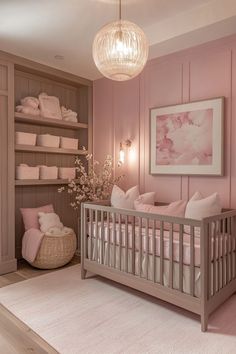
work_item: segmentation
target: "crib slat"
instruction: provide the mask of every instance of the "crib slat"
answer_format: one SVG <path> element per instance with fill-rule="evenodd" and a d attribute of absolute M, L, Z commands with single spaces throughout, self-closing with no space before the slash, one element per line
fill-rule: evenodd
<path fill-rule="evenodd" d="M 233 217 L 232 220 L 232 228 L 233 244 L 233 276 L 235 279 L 236 275 L 236 217 Z"/>
<path fill-rule="evenodd" d="M 194 228 L 192 225 L 190 228 L 190 295 L 193 296 L 194 296 L 195 280 L 195 270 L 194 266 L 195 262 L 194 257 L 194 249 L 195 237 Z"/>
<path fill-rule="evenodd" d="M 222 242 L 222 287 L 226 286 L 225 285 L 225 219 L 222 220 L 223 225 L 223 229 Z"/>
<path fill-rule="evenodd" d="M 107 212 L 107 261 L 109 268 L 110 266 L 110 212 Z"/>
<path fill-rule="evenodd" d="M 234 231 L 235 233 L 234 226 L 234 218 L 232 217 L 230 218 L 231 224 L 231 280 L 235 279 L 234 278 L 235 261 L 235 251 L 234 253 L 235 245 L 234 238 L 235 236 Z"/>
<path fill-rule="evenodd" d="M 164 265 L 164 224 L 162 220 L 160 223 L 160 284 L 163 285 L 163 281 Z"/>
<path fill-rule="evenodd" d="M 156 225 L 155 220 L 152 220 L 153 225 L 152 226 L 152 278 L 154 283 L 156 279 L 156 261 L 155 263 L 156 257 L 156 246 L 155 231 L 155 227 Z"/>
<path fill-rule="evenodd" d="M 228 241 L 228 270 L 227 268 L 228 276 L 228 282 L 230 282 L 232 278 L 231 271 L 232 253 L 231 230 L 231 221 L 229 216 L 227 219 L 227 225 Z"/>
<path fill-rule="evenodd" d="M 122 239 L 121 224 L 121 215 L 120 213 L 118 218 L 119 228 L 119 268 L 121 271 L 121 266 L 122 250 Z"/>
<path fill-rule="evenodd" d="M 104 262 L 104 213 L 105 212 L 101 211 L 101 248 L 100 252 L 101 264 L 105 263 Z"/>
<path fill-rule="evenodd" d="M 173 223 L 170 224 L 169 237 L 169 287 L 173 288 Z"/>
<path fill-rule="evenodd" d="M 132 229 L 132 274 L 135 274 L 135 217 L 132 217 L 131 227 Z"/>
<path fill-rule="evenodd" d="M 114 211 L 113 216 L 113 267 L 116 268 L 116 214 Z"/>
<path fill-rule="evenodd" d="M 146 250 L 145 257 L 145 265 L 146 279 L 148 279 L 149 260 L 149 219 L 146 218 L 146 222 L 145 231 L 146 241 L 145 243 L 146 247 L 145 245 Z"/>
<path fill-rule="evenodd" d="M 83 259 L 87 258 L 88 256 L 88 244 L 87 246 L 88 240 L 88 236 L 87 238 L 88 230 L 87 232 L 88 224 L 88 218 L 87 211 L 89 211 L 85 208 L 84 207 L 83 220 L 83 234 L 80 236 L 84 239 L 82 239 L 83 249 L 81 250 L 83 253 Z"/>
<path fill-rule="evenodd" d="M 228 248 L 228 235 L 229 237 L 228 231 L 228 227 L 227 218 L 224 219 L 226 229 L 225 238 L 225 263 L 226 279 L 226 284 L 228 284 L 229 280 L 229 276 L 228 271 L 229 265 Z"/>
<path fill-rule="evenodd" d="M 216 244 L 216 222 L 212 223 L 211 224 L 211 233 L 213 241 L 213 296 L 216 292 L 217 278 L 216 274 L 217 275 L 216 271 L 217 267 L 217 263 Z M 213 227 L 213 231 L 212 229 Z"/>
<path fill-rule="evenodd" d="M 125 272 L 129 273 L 128 272 L 128 217 L 126 214 L 125 219 Z"/>
<path fill-rule="evenodd" d="M 183 224 L 179 225 L 180 230 L 179 231 L 179 289 L 182 293 L 183 291 Z"/>
<path fill-rule="evenodd" d="M 138 231 L 139 243 L 139 275 L 141 278 L 142 274 L 142 218 L 140 217 L 137 219 L 139 220 L 138 223 L 139 227 Z"/>
<path fill-rule="evenodd" d="M 208 296 L 209 300 L 211 296 L 211 283 L 212 273 L 211 269 L 212 259 L 212 246 L 211 229 L 209 224 L 208 222 L 207 227 L 208 247 L 208 255 L 209 253 L 208 262 Z"/>
<path fill-rule="evenodd" d="M 92 260 L 92 256 L 93 240 L 93 210 L 91 209 L 89 209 L 89 216 L 90 230 L 89 245 L 90 249 L 89 256 L 89 260 Z"/>
<path fill-rule="evenodd" d="M 95 210 L 95 261 L 98 262 L 98 212 L 99 211 Z"/>
<path fill-rule="evenodd" d="M 217 220 L 216 225 L 217 231 L 216 229 L 217 235 L 218 249 L 218 253 L 217 270 L 218 274 L 217 283 L 217 289 L 219 292 L 220 288 L 220 282 L 221 278 L 220 277 L 220 267 L 221 255 L 220 251 L 221 253 L 221 238 L 220 225 L 220 221 L 218 221 Z"/>

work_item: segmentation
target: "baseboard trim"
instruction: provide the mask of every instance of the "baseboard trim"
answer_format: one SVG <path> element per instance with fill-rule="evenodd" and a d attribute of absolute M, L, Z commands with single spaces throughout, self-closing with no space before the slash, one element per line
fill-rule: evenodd
<path fill-rule="evenodd" d="M 15 259 L 11 260 L 5 261 L 0 261 L 0 275 L 1 275 L 13 272 L 17 270 L 17 260 Z"/>

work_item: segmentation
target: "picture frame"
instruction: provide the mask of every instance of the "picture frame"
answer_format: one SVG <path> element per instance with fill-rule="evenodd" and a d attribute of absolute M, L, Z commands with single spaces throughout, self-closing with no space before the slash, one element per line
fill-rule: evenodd
<path fill-rule="evenodd" d="M 150 111 L 150 174 L 181 175 L 198 175 L 223 176 L 223 164 L 224 108 L 224 97 L 219 97 L 200 101 L 196 101 L 184 104 L 180 104 L 168 106 L 151 108 Z"/>

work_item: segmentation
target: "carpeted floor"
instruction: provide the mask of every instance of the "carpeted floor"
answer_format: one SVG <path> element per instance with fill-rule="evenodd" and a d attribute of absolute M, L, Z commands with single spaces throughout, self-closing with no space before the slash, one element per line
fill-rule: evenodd
<path fill-rule="evenodd" d="M 96 277 L 81 281 L 79 265 L 75 266 L 28 280 L 0 289 L 0 301 L 5 307 L 26 324 L 58 351 L 63 354 L 91 353 L 95 354 L 130 353 L 134 354 L 145 353 L 169 354 L 174 353 L 228 354 L 235 353 L 236 343 L 236 294 L 232 297 L 211 316 L 209 329 L 208 333 L 201 333 L 199 317 L 188 312 L 143 294 L 103 279 Z"/>

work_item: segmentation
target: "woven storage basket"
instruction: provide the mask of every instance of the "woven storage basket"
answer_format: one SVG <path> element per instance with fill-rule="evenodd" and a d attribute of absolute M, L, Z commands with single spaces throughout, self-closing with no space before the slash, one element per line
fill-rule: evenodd
<path fill-rule="evenodd" d="M 71 260 L 74 255 L 76 248 L 76 236 L 74 232 L 70 232 L 72 233 L 61 236 L 48 236 L 44 235 L 41 245 L 36 258 L 33 263 L 29 263 L 33 266 L 40 269 L 52 269 L 64 266 L 66 264 Z"/>

